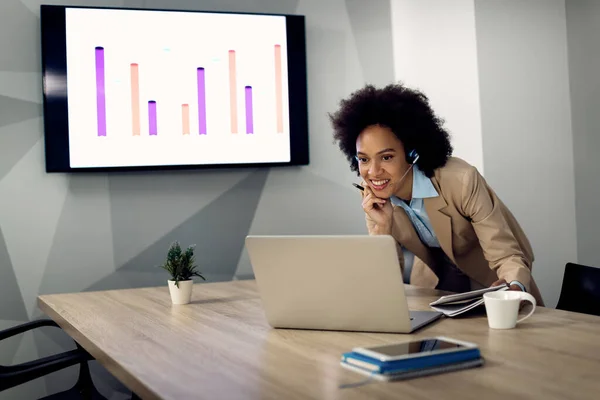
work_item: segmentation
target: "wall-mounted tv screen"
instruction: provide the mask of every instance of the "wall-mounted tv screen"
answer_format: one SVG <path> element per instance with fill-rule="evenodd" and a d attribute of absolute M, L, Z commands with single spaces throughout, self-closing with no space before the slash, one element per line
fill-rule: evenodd
<path fill-rule="evenodd" d="M 308 165 L 308 134 L 305 23 L 304 16 L 163 10 L 56 6 L 42 5 L 41 10 L 42 60 L 46 172 L 59 172 L 156 169 Z"/>

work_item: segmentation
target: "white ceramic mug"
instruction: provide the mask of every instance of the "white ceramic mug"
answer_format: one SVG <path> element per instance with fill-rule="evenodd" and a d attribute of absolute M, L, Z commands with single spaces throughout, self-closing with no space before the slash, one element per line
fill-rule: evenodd
<path fill-rule="evenodd" d="M 532 295 L 524 292 L 516 291 L 498 291 L 494 292 L 489 292 L 484 294 L 484 300 L 488 321 L 489 327 L 495 329 L 512 329 L 519 323 L 531 316 L 534 312 L 536 307 L 536 300 Z M 517 319 L 521 301 L 529 301 L 533 306 L 531 311 L 523 318 Z"/>

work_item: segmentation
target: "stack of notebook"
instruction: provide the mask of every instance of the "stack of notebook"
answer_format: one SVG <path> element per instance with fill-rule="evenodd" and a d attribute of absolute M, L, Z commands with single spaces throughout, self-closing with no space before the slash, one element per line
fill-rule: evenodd
<path fill-rule="evenodd" d="M 438 354 L 426 355 L 415 358 L 411 358 L 402 360 L 384 361 L 354 352 L 349 352 L 342 355 L 341 365 L 346 368 L 379 380 L 396 380 L 412 378 L 430 375 L 476 367 L 483 365 L 483 359 L 478 348 L 470 348 L 462 351 Z"/>

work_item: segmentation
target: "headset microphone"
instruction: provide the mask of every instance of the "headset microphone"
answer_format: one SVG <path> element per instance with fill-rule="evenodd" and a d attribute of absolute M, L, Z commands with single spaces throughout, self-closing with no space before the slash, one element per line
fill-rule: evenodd
<path fill-rule="evenodd" d="M 404 174 L 400 179 L 399 182 L 402 182 L 405 177 L 410 171 L 416 163 L 420 156 L 414 149 L 409 152 L 409 153 L 407 157 L 407 161 L 411 164 Z"/>

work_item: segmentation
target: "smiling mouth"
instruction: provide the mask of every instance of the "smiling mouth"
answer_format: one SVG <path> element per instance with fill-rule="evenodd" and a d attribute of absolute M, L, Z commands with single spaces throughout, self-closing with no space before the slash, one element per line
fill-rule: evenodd
<path fill-rule="evenodd" d="M 383 189 L 389 184 L 390 180 L 388 179 L 386 180 L 372 180 L 370 181 L 372 185 L 375 190 L 381 190 Z"/>

